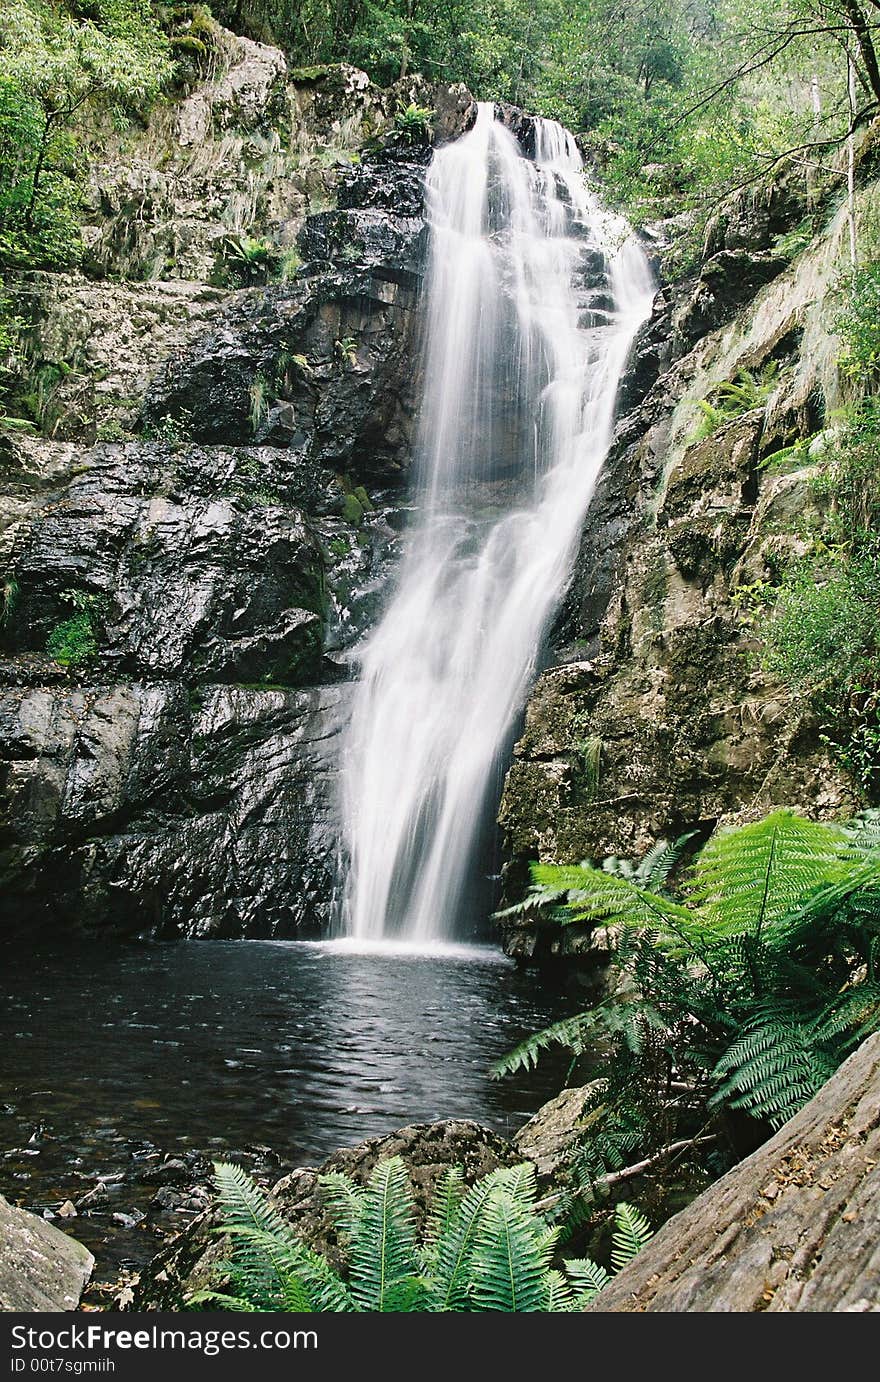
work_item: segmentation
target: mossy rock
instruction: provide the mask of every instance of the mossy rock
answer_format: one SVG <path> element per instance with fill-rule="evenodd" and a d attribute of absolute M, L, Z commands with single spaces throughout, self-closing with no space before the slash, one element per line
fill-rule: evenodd
<path fill-rule="evenodd" d="M 362 525 L 364 517 L 364 507 L 356 493 L 346 493 L 343 500 L 342 516 L 345 521 L 354 527 L 358 528 Z"/>

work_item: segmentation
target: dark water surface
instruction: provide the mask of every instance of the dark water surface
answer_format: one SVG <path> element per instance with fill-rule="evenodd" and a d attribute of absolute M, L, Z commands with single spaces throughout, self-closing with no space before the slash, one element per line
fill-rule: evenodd
<path fill-rule="evenodd" d="M 198 1151 L 214 1158 L 259 1146 L 271 1148 L 281 1168 L 320 1162 L 336 1148 L 411 1122 L 466 1116 L 510 1134 L 562 1083 L 553 1067 L 495 1082 L 487 1077 L 490 1064 L 526 1034 L 574 1008 L 534 974 L 518 972 L 492 949 L 460 949 L 447 954 L 355 953 L 331 946 L 256 941 L 202 942 L 119 949 L 94 946 L 33 956 L 17 952 L 3 956 L 3 1002 L 0 1011 L 0 1189 L 9 1199 L 40 1211 L 80 1197 L 102 1177 L 109 1177 L 107 1202 L 63 1225 L 93 1248 L 101 1269 L 147 1258 L 157 1247 L 150 1221 L 159 1218 L 161 1233 L 183 1226 L 184 1210 L 173 1215 L 150 1208 L 157 1185 L 140 1185 L 137 1166 L 158 1163 L 157 1152 L 179 1156 Z M 112 1219 L 114 1213 L 148 1219 L 135 1225 Z"/>

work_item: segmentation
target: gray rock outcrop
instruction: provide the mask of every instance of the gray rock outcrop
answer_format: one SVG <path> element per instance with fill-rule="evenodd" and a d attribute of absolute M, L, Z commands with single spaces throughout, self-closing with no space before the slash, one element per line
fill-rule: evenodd
<path fill-rule="evenodd" d="M 0 1311 L 34 1313 L 75 1311 L 89 1281 L 95 1260 L 85 1247 L 43 1219 L 11 1205 L 0 1195 Z"/>

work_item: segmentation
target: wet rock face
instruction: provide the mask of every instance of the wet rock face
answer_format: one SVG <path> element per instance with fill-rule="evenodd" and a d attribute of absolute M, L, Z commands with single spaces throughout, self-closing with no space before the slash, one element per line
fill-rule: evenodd
<path fill-rule="evenodd" d="M 637 860 L 657 840 L 692 831 L 700 841 L 717 825 L 757 818 L 783 804 L 822 818 L 851 814 L 862 805 L 858 790 L 823 742 L 817 721 L 761 668 L 760 643 L 749 617 L 748 592 L 802 552 L 804 526 L 824 521 L 807 473 L 780 474 L 761 465 L 768 454 L 821 425 L 814 410 L 829 382 L 818 341 L 828 336 L 824 293 L 834 290 L 835 260 L 821 242 L 791 267 L 766 247 L 781 219 L 759 226 L 760 246 L 747 252 L 732 220 L 729 248 L 713 241 L 698 279 L 659 291 L 652 316 L 637 339 L 623 390 L 623 413 L 585 525 L 572 582 L 554 628 L 547 669 L 535 684 L 504 789 L 499 817 L 506 844 L 505 892 L 512 901 L 526 891 L 529 860 L 570 863 L 616 856 Z M 504 949 L 524 962 L 576 957 L 587 970 L 602 968 L 602 935 L 521 914 L 503 922 Z M 713 389 L 747 369 L 757 380 L 771 363 L 777 371 L 766 402 L 741 412 L 700 439 L 698 401 L 714 399 Z"/>
<path fill-rule="evenodd" d="M 334 886 L 338 741 L 347 702 L 345 659 L 372 620 L 400 540 L 393 505 L 364 510 L 357 499 L 290 450 L 134 443 L 82 449 L 28 441 L 6 471 L 0 518 L 8 569 L 15 572 L 14 598 L 0 638 L 0 774 L 6 809 L 0 832 L 4 882 L 0 934 L 29 934 L 41 926 L 91 933 L 128 932 L 167 935 L 295 935 L 327 928 Z"/>
<path fill-rule="evenodd" d="M 418 296 L 424 255 L 423 178 L 430 152 L 390 140 L 358 161 L 341 157 L 326 169 L 315 149 L 350 149 L 391 125 L 397 101 L 353 69 L 327 71 L 291 85 L 281 53 L 242 39 L 227 73 L 166 112 L 169 153 L 158 163 L 118 165 L 151 193 L 154 215 L 113 176 L 89 213 L 90 268 L 121 271 L 114 283 L 35 274 L 19 285 L 36 361 L 52 363 L 51 405 L 42 418 L 47 436 L 6 443 L 0 455 L 0 554 L 5 592 L 0 634 L 0 773 L 8 809 L 0 825 L 0 934 L 33 934 L 38 928 L 92 934 L 294 936 L 327 928 L 334 889 L 339 736 L 345 723 L 352 649 L 376 617 L 401 541 L 400 487 L 412 453 Z M 225 215 L 214 158 L 221 144 L 229 152 L 228 193 L 234 200 L 245 163 L 252 169 L 249 236 L 299 246 L 292 278 L 248 287 L 193 281 L 214 273 Z M 189 228 L 163 269 L 172 280 L 125 281 L 136 260 L 163 217 L 186 202 Z M 295 173 L 304 201 L 281 236 L 271 179 L 284 191 Z M 292 124 L 296 169 L 275 148 L 284 123 Z M 446 121 L 466 120 L 468 106 L 460 92 L 448 95 Z"/>
<path fill-rule="evenodd" d="M 43 925 L 73 933 L 148 933 L 163 936 L 289 936 L 317 931 L 328 922 L 334 867 L 334 778 L 337 767 L 335 736 L 344 717 L 345 686 L 300 691 L 206 684 L 192 690 L 175 683 L 127 682 L 104 686 L 9 688 L 0 693 L 0 775 L 9 813 L 3 827 L 4 882 L 0 929 L 5 935 L 26 935 Z"/>
<path fill-rule="evenodd" d="M 81 603 L 96 644 L 89 666 L 102 675 L 302 683 L 318 679 L 321 650 L 322 572 L 320 551 L 303 515 L 292 503 L 310 499 L 315 480 L 291 452 L 166 447 L 134 444 L 99 447 L 79 455 L 75 474 L 60 494 L 50 490 L 17 541 L 12 557 L 18 586 L 14 618 L 9 619 L 5 642 L 12 653 L 43 652 L 54 628 L 76 616 Z"/>

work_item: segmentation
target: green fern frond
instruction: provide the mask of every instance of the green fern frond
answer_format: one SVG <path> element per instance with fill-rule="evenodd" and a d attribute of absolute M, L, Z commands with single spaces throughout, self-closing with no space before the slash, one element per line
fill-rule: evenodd
<path fill-rule="evenodd" d="M 695 835 L 696 831 L 688 831 L 670 842 L 664 839 L 658 840 L 641 861 L 636 870 L 636 878 L 648 888 L 655 891 L 666 883 L 671 872 L 678 862 L 687 844 Z"/>
<path fill-rule="evenodd" d="M 690 949 L 703 938 L 701 929 L 688 909 L 661 895 L 640 886 L 635 881 L 592 868 L 567 868 L 562 866 L 536 864 L 531 868 L 535 881 L 544 886 L 568 889 L 567 915 L 570 922 L 612 923 L 655 930 L 672 944 L 683 944 Z"/>
<path fill-rule="evenodd" d="M 427 1222 L 424 1257 L 427 1263 L 432 1263 L 435 1259 L 438 1246 L 453 1230 L 459 1215 L 465 1191 L 462 1168 L 458 1166 L 451 1166 L 443 1173 L 435 1191 Z"/>
<path fill-rule="evenodd" d="M 627 1202 L 623 1201 L 616 1204 L 614 1218 L 614 1230 L 611 1252 L 611 1263 L 618 1272 L 631 1261 L 653 1237 L 653 1231 L 644 1215 Z"/>
<path fill-rule="evenodd" d="M 768 1008 L 763 1018 L 735 1042 L 718 1062 L 713 1073 L 716 1080 L 721 1082 L 709 1103 L 726 1102 L 729 1107 L 743 1109 L 778 1128 L 798 1111 L 821 1087 L 836 1067 L 817 1045 L 812 1023 L 800 1021 L 783 1011 Z"/>
<path fill-rule="evenodd" d="M 547 1272 L 546 1287 L 546 1311 L 551 1312 L 571 1312 L 574 1305 L 574 1296 L 569 1282 L 561 1272 L 554 1270 Z"/>
<path fill-rule="evenodd" d="M 606 1269 L 590 1258 L 567 1260 L 564 1265 L 566 1273 L 578 1296 L 574 1304 L 574 1309 L 580 1309 L 592 1300 L 609 1284 L 611 1277 Z"/>
<path fill-rule="evenodd" d="M 479 1311 L 526 1312 L 545 1311 L 548 1305 L 548 1274 L 555 1236 L 548 1244 L 547 1236 L 537 1231 L 535 1219 L 516 1198 L 496 1183 L 486 1204 L 478 1226 L 474 1262 L 474 1276 L 471 1292 L 474 1308 Z"/>
<path fill-rule="evenodd" d="M 263 1192 L 240 1166 L 219 1162 L 214 1167 L 219 1207 L 223 1223 L 221 1231 L 228 1234 L 233 1244 L 233 1258 L 227 1269 L 237 1297 L 249 1302 L 252 1310 L 288 1309 L 287 1301 L 294 1298 L 302 1303 L 297 1308 L 335 1311 L 352 1309 L 344 1285 L 323 1257 L 307 1248 L 296 1236 Z"/>
<path fill-rule="evenodd" d="M 585 1051 L 589 1034 L 595 1030 L 597 1023 L 592 1012 L 584 1012 L 557 1022 L 523 1040 L 520 1044 L 494 1064 L 491 1071 L 493 1077 L 498 1078 L 521 1069 L 531 1069 L 535 1067 L 541 1054 L 552 1046 L 560 1046 L 576 1055 L 581 1055 Z"/>
<path fill-rule="evenodd" d="M 466 1192 L 445 1234 L 439 1239 L 432 1252 L 432 1272 L 428 1285 L 425 1309 L 431 1311 L 461 1311 L 468 1308 L 473 1259 L 482 1217 L 494 1189 L 494 1182 L 487 1176 Z"/>
<path fill-rule="evenodd" d="M 537 1195 L 536 1167 L 533 1162 L 523 1162 L 511 1167 L 498 1169 L 490 1175 L 490 1185 L 511 1196 L 524 1210 L 532 1211 Z"/>
<path fill-rule="evenodd" d="M 815 1038 L 818 1043 L 825 1044 L 842 1038 L 845 1050 L 852 1047 L 880 1028 L 880 983 L 867 982 L 849 989 L 840 995 L 823 1010 L 815 1025 Z"/>
<path fill-rule="evenodd" d="M 358 1186 L 346 1175 L 336 1172 L 329 1172 L 319 1177 L 319 1183 L 324 1199 L 334 1225 L 343 1239 L 350 1240 L 354 1234 L 363 1206 L 365 1191 L 363 1187 Z"/>
<path fill-rule="evenodd" d="M 847 840 L 839 828 L 813 822 L 782 809 L 753 824 L 718 833 L 709 840 L 694 865 L 692 899 L 705 912 L 708 932 L 716 936 L 748 934 L 758 936 L 770 930 L 805 902 L 809 895 L 827 881 L 829 873 L 847 853 Z"/>
<path fill-rule="evenodd" d="M 403 1160 L 398 1156 L 378 1162 L 371 1174 L 354 1223 L 349 1254 L 351 1294 L 360 1311 L 382 1312 L 391 1308 L 391 1301 L 397 1297 L 401 1288 L 419 1273 L 412 1192 Z"/>

